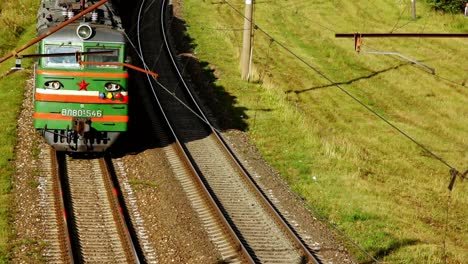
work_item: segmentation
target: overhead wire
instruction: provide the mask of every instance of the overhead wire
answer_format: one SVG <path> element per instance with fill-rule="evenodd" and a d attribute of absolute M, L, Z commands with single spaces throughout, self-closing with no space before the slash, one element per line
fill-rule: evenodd
<path fill-rule="evenodd" d="M 256 24 L 254 24 L 254 28 L 260 31 L 264 34 L 270 38 L 270 40 L 278 45 L 315 72 L 322 77 L 338 88 L 347 95 L 387 124 L 428 153 L 434 158 L 438 160 L 450 169 L 452 170 L 456 170 L 456 168 L 450 164 L 441 157 L 430 150 L 428 148 L 388 120 L 371 108 L 364 103 L 348 91 L 332 80 L 322 72 L 299 56 L 283 44 L 277 40 L 267 32 L 261 28 Z M 192 109 L 166 87 L 159 82 L 155 77 L 154 81 L 162 88 L 188 109 L 201 120 L 212 127 L 213 129 L 218 130 L 210 125 L 211 124 L 197 113 L 196 111 Z M 145 69 L 149 69 L 144 59 L 140 48 L 140 53 L 136 52 L 138 56 L 144 65 Z M 222 0 L 225 2 L 233 9 L 243 17 L 247 19 L 240 11 L 229 2 L 226 0 Z M 124 33 L 127 38 L 134 49 L 137 50 L 137 49 L 126 33 Z"/>
<path fill-rule="evenodd" d="M 341 86 L 332 81 L 332 80 L 318 69 L 306 61 L 284 45 L 256 24 L 253 24 L 255 29 L 257 29 L 270 38 L 270 46 L 274 42 L 308 67 L 335 86 L 359 104 L 404 136 L 452 170 L 456 169 L 455 168 L 439 156 L 431 151 L 408 134 L 383 117 Z M 172 92 L 163 85 L 155 78 L 153 78 L 156 83 L 188 109 L 198 118 L 217 131 L 211 124 L 187 105 Z M 380 262 L 366 251 L 358 244 L 337 227 L 330 223 L 330 225 L 357 247 L 376 262 Z M 129 42 L 132 46 L 146 69 L 149 69 L 143 56 L 141 45 L 138 50 L 129 37 L 124 33 Z M 227 0 L 222 0 L 239 14 L 246 19 L 244 15 Z M 317 23 L 313 25 L 317 25 L 329 31 L 334 32 L 332 29 Z M 325 221 L 327 219 L 312 207 L 317 215 L 321 216 Z M 140 41 L 139 26 L 137 25 L 138 30 L 137 31 L 138 40 Z M 154 88 L 152 88 L 154 94 L 155 93 Z"/>
<path fill-rule="evenodd" d="M 275 42 L 281 47 L 306 65 L 322 77 L 338 88 L 347 95 L 387 124 L 421 148 L 450 169 L 450 171 L 453 176 L 451 184 L 449 186 L 449 193 L 446 216 L 446 229 L 447 229 L 448 223 L 449 207 L 452 188 L 453 187 L 452 183 L 455 179 L 455 177 L 460 175 L 460 174 L 455 167 L 451 165 L 441 157 L 430 150 L 427 147 L 416 140 L 411 136 L 399 128 L 365 104 L 360 100 L 338 84 L 337 84 L 315 67 L 310 64 L 296 54 L 291 50 L 281 43 L 277 41 L 268 33 L 257 25 L 254 27 L 270 38 L 270 40 Z M 336 230 L 349 239 L 352 243 L 369 256 L 375 261 L 378 261 L 363 249 L 348 236 L 338 228 L 330 223 Z M 226 0 L 224 0 L 227 4 L 245 19 L 247 19 L 241 12 L 230 3 Z M 446 238 L 444 238 L 444 253 L 446 249 Z M 447 230 L 445 232 L 445 236 L 447 236 Z M 317 213 L 319 211 L 313 210 Z M 324 216 L 323 219 L 327 220 Z"/>
<path fill-rule="evenodd" d="M 335 82 L 325 74 L 316 67 L 312 65 L 283 44 L 277 40 L 271 35 L 256 24 L 254 24 L 254 28 L 258 30 L 264 34 L 273 41 L 279 46 L 316 73 L 323 78 L 339 89 L 359 104 L 397 131 L 402 135 L 417 145 L 429 154 L 434 158 L 438 160 L 443 164 L 450 169 L 455 169 L 455 167 L 450 164 L 441 157 L 430 150 L 428 148 L 388 120 L 384 117 L 368 106 L 363 102 L 340 85 Z M 223 0 L 227 4 L 245 19 L 248 19 L 234 6 L 227 0 Z"/>
<path fill-rule="evenodd" d="M 291 11 L 296 16 L 300 15 L 302 20 L 303 19 L 307 20 L 313 23 L 310 24 L 312 25 L 324 29 L 335 34 L 337 33 L 336 31 L 329 27 L 317 22 L 317 21 L 311 19 L 307 16 L 305 16 L 298 11 L 294 10 L 291 8 L 287 6 L 280 4 L 277 2 L 274 4 L 278 6 L 282 9 L 285 9 Z M 455 81 L 437 74 L 432 71 L 430 72 L 422 71 L 425 73 L 429 73 L 435 77 L 444 81 L 458 86 L 465 87 L 464 83 L 459 83 Z M 406 5 L 405 9 L 400 13 L 398 20 L 395 24 L 390 32 L 392 32 L 405 26 L 413 22 L 414 21 L 410 21 L 402 25 L 397 28 L 396 26 L 397 26 L 402 17 L 402 14 L 408 9 L 409 5 Z M 362 48 L 363 47 L 367 47 L 372 50 L 376 51 L 380 50 L 370 45 L 365 43 L 361 43 Z M 422 32 L 424 32 L 425 27 L 427 23 L 427 19 L 421 31 Z M 392 57 L 396 59 L 398 58 L 394 57 Z"/>
<path fill-rule="evenodd" d="M 341 86 L 332 80 L 318 69 L 299 56 L 264 30 L 250 20 L 254 26 L 254 28 L 260 31 L 268 37 L 272 43 L 274 42 L 308 67 L 335 86 L 359 104 L 397 131 L 402 135 L 421 148 L 447 167 L 453 175 L 451 184 L 449 186 L 449 195 L 447 203 L 446 221 L 445 230 L 445 237 L 443 243 L 443 249 L 445 255 L 446 253 L 446 240 L 448 224 L 448 219 L 451 193 L 453 185 L 452 184 L 457 176 L 461 175 L 455 167 L 450 164 L 441 157 L 430 150 L 424 145 L 411 136 L 378 113 Z M 330 224 L 331 226 L 363 252 L 377 262 L 379 262 L 351 238 L 337 227 L 329 222 L 327 218 L 320 214 L 313 206 L 314 211 Z M 222 0 L 227 4 L 241 16 L 248 20 L 242 13 L 227 0 Z M 393 31 L 398 23 L 397 22 L 391 31 Z M 328 30 L 333 31 L 326 27 L 322 27 Z M 441 77 L 439 76 L 440 79 L 448 80 Z M 455 83 L 453 80 L 449 82 Z"/>
<path fill-rule="evenodd" d="M 380 263 L 379 262 L 373 255 L 368 252 L 360 245 L 349 236 L 337 226 L 331 223 L 329 219 L 319 212 L 315 207 L 308 205 L 307 206 L 308 208 L 314 211 L 314 214 L 318 216 L 321 220 L 326 222 L 343 237 L 345 238 L 352 244 L 376 263 Z M 289 49 L 284 46 L 280 43 L 279 43 L 270 35 L 264 31 L 255 24 L 254 26 L 255 28 L 260 30 L 266 34 L 270 39 L 269 49 L 267 50 L 270 50 L 272 44 L 276 42 L 278 44 L 298 59 L 307 65 L 309 65 L 308 63 L 298 56 L 290 51 Z M 229 2 L 225 1 L 230 6 L 245 18 L 245 16 L 239 11 L 234 7 Z M 295 194 L 296 196 L 300 198 L 298 194 Z M 319 70 L 318 72 L 322 75 L 323 75 Z M 313 69 L 317 71 L 316 69 L 312 67 Z"/>
<path fill-rule="evenodd" d="M 341 230 L 330 222 L 328 220 L 325 216 L 321 214 L 314 208 L 308 207 L 315 211 L 316 215 L 320 217 L 323 221 L 327 221 L 330 225 L 333 228 L 344 237 L 345 237 L 357 248 L 373 260 L 374 262 L 379 263 L 379 261 L 358 244 L 352 238 L 348 236 Z M 221 132 L 214 127 L 206 120 L 200 116 L 192 109 L 172 93 L 163 85 L 158 82 L 156 78 L 153 78 L 161 88 L 162 88 L 177 100 L 185 107 L 190 111 L 198 118 L 204 122 L 218 132 Z M 142 62 L 146 70 L 150 70 L 149 69 L 143 57 L 141 45 L 140 44 L 138 49 L 132 41 L 124 31 L 125 35 L 130 44 L 133 48 Z M 150 81 L 150 86 L 152 87 L 152 91 L 155 97 L 157 97 L 155 93 L 154 87 Z M 139 26 L 137 25 L 137 34 L 139 37 Z M 140 15 L 139 18 L 138 23 L 139 24 Z M 144 4 L 145 0 L 143 0 Z M 273 44 L 273 38 L 272 41 Z"/>
<path fill-rule="evenodd" d="M 139 10 L 138 19 L 137 25 L 135 25 L 137 29 L 136 30 L 137 39 L 139 43 L 138 49 L 134 43 L 125 31 L 123 33 L 125 37 L 128 41 L 131 46 L 142 63 L 145 70 L 150 70 L 150 68 L 147 64 L 144 58 L 142 49 L 141 45 L 140 32 L 140 20 L 142 12 L 142 7 L 145 3 L 146 0 L 143 0 Z M 152 80 L 160 87 L 171 96 L 199 119 L 206 124 L 211 127 L 214 131 L 220 132 L 219 130 L 211 125 L 208 120 L 207 120 L 201 116 L 194 110 L 179 98 L 168 88 L 158 81 L 158 79 L 151 75 Z M 149 83 L 153 95 L 157 98 L 154 86 L 150 80 Z M 160 55 L 162 54 L 163 44 L 161 44 L 160 49 L 159 55 L 155 61 L 155 64 L 159 59 Z M 150 5 L 154 4 L 155 0 L 152 0 Z M 149 9 L 149 7 L 146 8 Z"/>
<path fill-rule="evenodd" d="M 393 27 L 390 31 L 390 33 L 394 32 L 397 29 L 399 29 L 405 26 L 411 22 L 411 21 L 397 28 L 397 26 L 401 20 L 404 12 L 406 11 L 411 3 L 407 3 L 406 6 L 400 13 L 396 23 L 395 23 Z"/>
<path fill-rule="evenodd" d="M 277 6 L 281 8 L 281 9 L 285 9 L 291 11 L 297 16 L 297 14 L 301 14 L 301 18 L 303 18 L 308 21 L 313 22 L 312 25 L 317 26 L 328 31 L 335 33 L 334 30 L 329 27 L 315 21 L 306 16 L 302 15 L 301 12 L 300 12 L 296 10 L 291 10 L 293 9 L 289 7 L 281 4 L 276 1 L 275 4 Z"/>

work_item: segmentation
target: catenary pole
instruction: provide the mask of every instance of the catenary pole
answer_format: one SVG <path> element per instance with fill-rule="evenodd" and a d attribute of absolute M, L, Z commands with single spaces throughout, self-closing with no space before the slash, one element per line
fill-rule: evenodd
<path fill-rule="evenodd" d="M 412 18 L 414 21 L 416 18 L 416 0 L 411 0 L 411 4 Z"/>
<path fill-rule="evenodd" d="M 241 57 L 241 78 L 244 80 L 248 80 L 250 76 L 250 63 L 251 59 L 252 39 L 252 25 L 253 9 L 252 0 L 245 0 L 245 13 L 244 26 L 243 41 L 243 45 Z"/>

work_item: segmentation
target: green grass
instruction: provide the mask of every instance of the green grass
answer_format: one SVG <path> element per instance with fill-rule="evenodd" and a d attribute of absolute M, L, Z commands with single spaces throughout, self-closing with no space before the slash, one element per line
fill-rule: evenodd
<path fill-rule="evenodd" d="M 16 122 L 21 106 L 26 79 L 30 78 L 31 72 L 26 71 L 13 73 L 1 79 L 0 80 L 0 122 L 2 126 L 0 130 L 0 262 L 5 261 L 8 255 L 8 241 L 9 237 L 12 233 L 12 226 L 10 222 L 12 213 L 10 208 L 12 200 L 11 193 L 11 178 L 15 170 L 13 162 L 15 156 L 14 149 L 16 141 Z M 4 73 L 14 64 L 14 60 L 0 65 L 0 71 Z M 28 32 L 29 37 L 33 37 L 35 28 Z M 24 63 L 23 67 L 30 67 L 30 63 Z"/>
<path fill-rule="evenodd" d="M 462 172 L 467 169 L 468 151 L 468 106 L 467 39 L 364 39 L 363 51 L 376 50 L 398 52 L 436 68 L 436 75 L 430 74 L 428 70 L 397 57 L 355 53 L 353 39 L 336 39 L 333 34 L 344 32 L 441 32 L 468 33 L 468 19 L 461 15 L 444 15 L 432 11 L 421 3 L 417 8 L 418 20 L 412 21 L 409 9 L 410 1 L 379 0 L 335 1 L 303 1 L 299 0 L 258 2 L 255 7 L 255 22 L 278 42 L 271 43 L 269 38 L 258 30 L 254 31 L 253 76 L 250 83 L 240 81 L 239 61 L 242 41 L 243 18 L 224 2 L 184 0 L 183 14 L 187 24 L 189 36 L 194 39 L 195 53 L 201 61 L 207 62 L 218 78 L 215 83 L 224 93 L 234 97 L 236 104 L 228 107 L 246 110 L 239 114 L 247 124 L 248 133 L 267 161 L 277 169 L 297 193 L 355 240 L 377 259 L 394 263 L 445 263 L 462 263 L 468 259 L 467 188 L 466 182 L 457 181 L 451 196 L 448 225 L 445 225 L 450 175 L 448 168 L 360 105 L 335 86 L 280 47 L 277 43 L 281 43 L 340 86 Z M 356 259 L 362 262 L 370 261 L 363 254 L 351 248 Z M 243 1 L 232 1 L 233 5 L 243 14 Z M 446 244 L 445 257 L 443 247 L 444 239 Z"/>
<path fill-rule="evenodd" d="M 16 138 L 16 122 L 21 106 L 26 79 L 30 78 L 30 71 L 23 71 L 5 75 L 14 64 L 14 60 L 10 59 L 0 65 L 0 99 L 0 207 L 0 263 L 4 263 L 8 262 L 11 247 L 8 240 L 13 237 L 14 230 L 11 222 L 12 216 L 11 178 L 15 170 L 12 162 L 15 158 L 14 149 Z M 35 36 L 35 27 L 31 24 L 35 21 L 36 8 L 39 2 L 32 0 L 24 0 L 16 1 L 8 0 L 0 2 L 0 55 L 3 55 L 11 51 L 16 47 L 27 42 Z M 22 66 L 30 69 L 31 63 L 24 61 Z"/>

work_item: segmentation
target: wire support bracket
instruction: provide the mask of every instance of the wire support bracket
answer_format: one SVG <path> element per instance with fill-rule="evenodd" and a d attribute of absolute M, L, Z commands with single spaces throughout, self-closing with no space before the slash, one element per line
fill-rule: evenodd
<path fill-rule="evenodd" d="M 450 170 L 451 180 L 448 187 L 449 191 L 452 191 L 456 180 L 457 176 L 461 178 L 462 182 L 466 178 L 468 174 L 468 170 L 467 169 L 464 173 L 460 173 L 457 169 L 453 168 L 451 169 Z"/>
<path fill-rule="evenodd" d="M 368 51 L 362 51 L 362 53 L 373 54 L 391 55 L 400 57 L 415 64 L 419 65 L 427 69 L 433 74 L 435 75 L 436 71 L 435 68 L 432 67 L 419 61 L 404 55 L 398 52 L 377 51 L 372 50 Z"/>
<path fill-rule="evenodd" d="M 354 38 L 356 52 L 360 53 L 360 49 L 363 37 L 370 38 L 468 38 L 468 33 L 364 33 L 357 32 L 353 33 L 336 33 L 334 38 Z"/>
<path fill-rule="evenodd" d="M 355 38 L 358 34 L 361 38 L 365 37 L 370 38 L 384 38 L 382 37 L 405 38 L 468 38 L 468 33 L 361 33 L 357 32 L 355 33 L 336 33 L 335 36 L 337 38 Z"/>

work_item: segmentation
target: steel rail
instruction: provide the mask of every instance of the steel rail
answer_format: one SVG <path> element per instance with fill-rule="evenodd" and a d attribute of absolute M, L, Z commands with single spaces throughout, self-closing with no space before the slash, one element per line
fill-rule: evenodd
<path fill-rule="evenodd" d="M 194 177 L 193 177 L 199 187 L 205 195 L 205 199 L 208 203 L 211 209 L 217 215 L 217 219 L 221 222 L 222 228 L 228 235 L 240 255 L 241 259 L 248 263 L 255 263 L 255 262 L 244 245 L 240 240 L 228 221 L 223 215 L 223 213 L 212 195 L 205 185 L 202 179 L 187 153 L 187 150 L 181 142 L 176 132 L 172 126 L 168 116 L 167 116 L 153 88 L 152 90 L 154 97 L 161 111 L 161 113 L 176 143 L 176 150 L 180 155 L 186 167 Z M 163 0 L 161 4 L 161 28 L 166 48 L 169 49 L 169 45 L 165 29 L 166 0 Z M 140 49 L 140 57 L 146 71 L 151 72 L 146 63 L 143 56 L 140 39 L 138 38 Z M 172 53 L 170 57 L 173 63 L 175 63 Z M 178 69 L 174 64 L 175 67 L 180 77 L 181 75 Z M 186 86 L 184 78 L 180 78 L 180 79 Z M 147 75 L 150 86 L 151 84 L 151 79 Z"/>
<path fill-rule="evenodd" d="M 314 263 L 318 264 L 322 262 L 314 255 L 308 247 L 297 234 L 296 232 L 277 209 L 274 204 L 270 201 L 258 185 L 244 167 L 235 155 L 231 149 L 225 141 L 219 134 L 217 131 L 213 130 L 212 137 L 216 137 L 220 144 L 224 149 L 227 155 L 229 155 L 233 164 L 244 177 L 244 179 L 248 182 L 250 187 L 267 208 L 270 213 L 281 225 L 285 230 L 288 237 L 304 252 L 306 257 L 309 262 L 307 263 Z"/>
<path fill-rule="evenodd" d="M 320 263 L 320 261 L 310 250 L 291 227 L 272 203 L 261 190 L 240 162 L 216 129 L 210 123 L 198 103 L 195 96 L 191 92 L 182 75 L 180 70 L 178 68 L 178 64 L 174 58 L 172 50 L 170 48 L 165 31 L 164 23 L 162 20 L 161 24 L 167 51 L 181 81 L 187 92 L 190 96 L 198 110 L 200 115 L 203 116 L 205 122 L 208 126 L 212 137 L 215 137 L 230 158 L 233 164 L 244 177 L 244 178 L 249 184 L 254 192 L 262 201 L 266 208 L 282 227 L 287 235 L 305 254 L 305 256 L 310 263 Z"/>
<path fill-rule="evenodd" d="M 245 260 L 248 263 L 255 263 L 248 250 L 241 241 L 229 222 L 224 215 L 218 204 L 216 200 L 203 181 L 199 173 L 192 163 L 192 159 L 188 156 L 187 151 L 183 145 L 179 140 L 176 140 L 177 146 L 176 150 L 183 159 L 182 159 L 185 165 L 189 170 L 195 180 L 198 187 L 202 192 L 205 196 L 205 200 L 208 202 L 211 209 L 216 214 L 218 219 L 221 223 L 222 228 L 229 236 L 237 251 L 240 255 L 240 258 Z M 177 137 L 175 130 L 173 135 Z"/>
<path fill-rule="evenodd" d="M 137 251 L 135 246 L 136 242 L 133 241 L 130 232 L 129 228 L 122 211 L 121 205 L 118 199 L 117 188 L 111 178 L 116 178 L 113 168 L 112 162 L 109 157 L 99 158 L 99 163 L 103 172 L 105 180 L 104 179 L 107 190 L 113 189 L 113 192 L 107 192 L 109 201 L 111 201 L 112 211 L 114 219 L 117 224 L 119 235 L 123 243 L 127 249 L 129 248 L 130 250 L 127 255 L 127 259 L 129 263 L 140 263 Z"/>
<path fill-rule="evenodd" d="M 147 75 L 149 83 L 152 89 L 150 89 L 161 112 L 162 117 L 167 125 L 175 141 L 175 151 L 181 155 L 181 161 L 184 163 L 185 167 L 193 176 L 192 178 L 197 179 L 197 184 L 201 189 L 205 188 L 202 192 L 205 196 L 205 201 L 209 204 L 210 210 L 212 210 L 216 220 L 221 222 L 220 228 L 222 228 L 228 236 L 231 244 L 235 245 L 233 248 L 244 262 L 251 263 L 255 263 L 250 257 L 246 249 L 238 238 L 236 234 L 225 218 L 221 217 L 222 213 L 212 196 L 205 195 L 209 193 L 205 186 L 202 182 L 201 178 L 197 176 L 197 171 L 190 161 L 190 159 L 187 155 L 183 145 L 172 127 L 171 128 L 170 122 L 166 114 L 151 82 L 151 78 Z M 138 48 L 131 43 L 144 66 L 145 70 L 149 71 L 149 67 L 147 65 L 143 56 L 140 37 L 140 33 L 137 32 L 137 36 Z M 145 1 L 143 1 L 140 10 L 137 23 L 137 31 L 139 30 L 139 27 L 141 15 L 141 10 Z M 163 0 L 161 12 L 164 13 L 165 2 Z"/>
<path fill-rule="evenodd" d="M 60 154 L 56 152 L 57 151 L 48 145 L 49 150 L 51 170 L 52 183 L 52 187 L 54 199 L 55 212 L 57 220 L 57 228 L 61 237 L 59 240 L 61 252 L 61 257 L 64 261 L 64 263 L 74 263 L 73 250 L 70 241 L 70 235 L 67 222 L 67 217 L 64 200 L 63 193 L 62 183 L 60 177 L 59 163 L 62 159 L 58 158 Z"/>
<path fill-rule="evenodd" d="M 113 173 L 104 157 L 95 161 L 91 160 L 81 160 L 79 159 L 69 160 L 63 152 L 58 160 L 58 170 L 60 174 L 59 179 L 67 181 L 62 184 L 65 186 L 63 194 L 64 205 L 64 213 L 69 219 L 70 223 L 68 226 L 70 246 L 74 261 L 79 263 L 88 261 L 112 259 L 121 263 L 124 257 L 126 263 L 140 263 L 140 259 L 136 250 L 134 241 L 131 239 L 129 229 L 124 217 L 121 213 L 121 205 L 114 194 L 115 188 L 111 178 Z M 103 250 L 102 244 L 96 244 L 95 241 L 101 240 L 102 243 L 106 238 L 109 242 L 107 246 L 112 245 L 112 249 L 107 249 Z M 90 236 L 96 232 L 98 226 L 102 226 L 101 232 L 107 236 L 107 238 L 99 236 Z M 90 170 L 82 171 L 76 168 L 84 165 Z M 103 211 L 97 211 L 96 204 L 101 204 L 104 206 L 99 208 Z M 100 216 L 93 220 L 89 220 L 91 215 Z M 90 196 L 83 195 L 86 188 L 86 192 L 91 191 Z M 96 197 L 96 200 L 90 201 L 89 197 Z M 80 178 L 80 174 L 88 176 Z M 96 221 L 94 224 L 87 221 Z M 94 166 L 94 170 L 89 168 Z M 107 223 L 114 223 L 110 225 Z"/>

